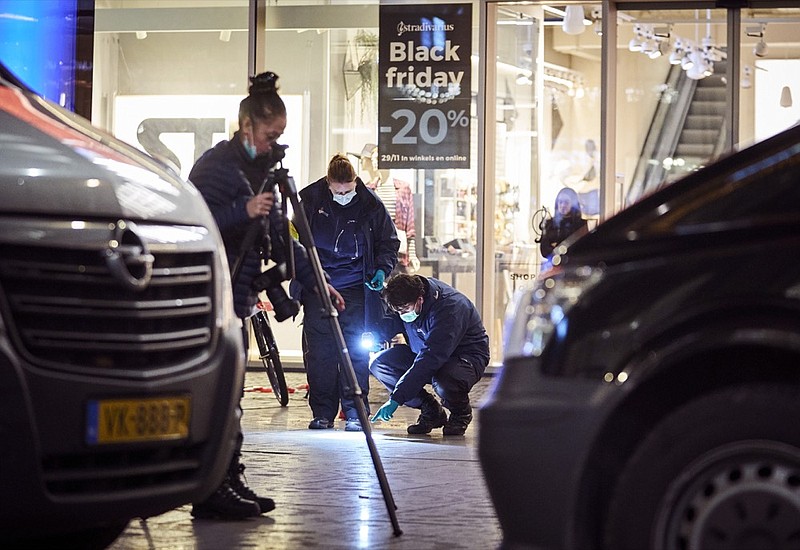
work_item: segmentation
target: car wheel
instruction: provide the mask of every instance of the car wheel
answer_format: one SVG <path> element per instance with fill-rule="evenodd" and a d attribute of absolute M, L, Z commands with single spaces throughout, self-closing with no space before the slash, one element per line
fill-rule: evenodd
<path fill-rule="evenodd" d="M 657 425 L 636 450 L 626 465 L 613 492 L 604 535 L 606 548 L 615 550 L 648 548 L 658 550 L 773 548 L 797 548 L 800 541 L 800 428 L 800 397 L 796 389 L 761 385 L 730 388 L 697 399 L 679 409 Z"/>

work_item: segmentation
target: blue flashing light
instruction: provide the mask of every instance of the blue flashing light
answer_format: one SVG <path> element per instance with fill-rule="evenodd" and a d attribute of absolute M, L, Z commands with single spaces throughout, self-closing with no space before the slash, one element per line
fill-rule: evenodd
<path fill-rule="evenodd" d="M 76 54 L 77 12 L 77 0 L 0 0 L 0 61 L 20 79 L 39 94 L 71 110 L 74 108 L 74 89 Z"/>

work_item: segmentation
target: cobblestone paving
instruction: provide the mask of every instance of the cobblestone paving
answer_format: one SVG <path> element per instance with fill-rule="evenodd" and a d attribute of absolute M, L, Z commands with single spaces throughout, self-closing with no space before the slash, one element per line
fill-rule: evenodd
<path fill-rule="evenodd" d="M 373 424 L 373 438 L 397 508 L 397 519 L 403 534 L 395 537 L 364 433 L 345 432 L 343 420 L 332 430 L 311 431 L 306 428 L 312 415 L 305 399 L 304 373 L 287 373 L 288 386 L 294 389 L 288 407 L 281 407 L 271 394 L 248 390 L 243 401 L 244 459 L 247 482 L 254 490 L 276 500 L 276 510 L 256 519 L 234 522 L 193 520 L 188 505 L 147 520 L 133 520 L 110 550 L 131 550 L 316 549 L 496 549 L 501 541 L 501 532 L 484 484 L 477 456 L 476 424 L 474 420 L 464 437 L 443 437 L 439 429 L 426 436 L 407 435 L 406 426 L 415 421 L 419 411 L 400 407 L 391 422 Z M 374 412 L 389 396 L 383 387 L 372 378 L 370 390 L 370 407 Z M 251 369 L 245 378 L 248 389 L 269 385 L 264 373 Z M 472 391 L 473 404 L 477 406 L 492 381 L 484 379 Z"/>

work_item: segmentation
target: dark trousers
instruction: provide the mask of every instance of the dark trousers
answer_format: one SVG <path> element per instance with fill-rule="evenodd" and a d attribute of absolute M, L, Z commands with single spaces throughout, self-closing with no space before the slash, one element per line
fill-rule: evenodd
<path fill-rule="evenodd" d="M 469 392 L 481 376 L 477 369 L 468 360 L 457 358 L 451 358 L 438 369 L 429 381 L 437 395 L 441 398 L 443 406 L 456 414 L 464 414 L 470 410 Z M 370 371 L 389 391 L 393 391 L 398 381 L 412 365 L 417 356 L 408 345 L 402 344 L 390 348 L 381 353 L 374 358 L 370 366 Z M 423 396 L 428 392 L 423 388 L 418 395 L 403 404 L 413 408 L 420 408 Z"/>
<path fill-rule="evenodd" d="M 354 398 L 354 388 L 349 388 L 349 377 L 340 366 L 340 353 L 331 328 L 331 320 L 327 317 L 323 317 L 319 298 L 314 293 L 304 293 L 303 298 L 304 313 L 303 330 L 303 354 L 309 389 L 309 403 L 314 418 L 323 418 L 333 421 L 337 417 L 340 399 L 343 411 L 348 419 L 358 419 Z M 338 319 L 367 413 L 369 409 L 367 397 L 369 389 L 369 352 L 361 346 L 361 340 L 365 324 L 364 287 L 361 285 L 339 290 L 345 301 L 345 310 L 338 313 Z"/>
<path fill-rule="evenodd" d="M 244 396 L 244 381 L 243 379 L 239 400 L 237 403 L 237 409 L 236 413 L 237 417 L 238 431 L 232 460 L 232 464 L 238 464 L 241 453 L 241 449 L 243 444 L 243 434 L 241 426 L 241 420 L 243 413 L 241 402 Z M 241 318 L 242 326 L 242 332 L 244 352 L 245 362 L 245 369 L 247 366 L 250 336 L 249 334 L 250 320 L 249 318 Z"/>

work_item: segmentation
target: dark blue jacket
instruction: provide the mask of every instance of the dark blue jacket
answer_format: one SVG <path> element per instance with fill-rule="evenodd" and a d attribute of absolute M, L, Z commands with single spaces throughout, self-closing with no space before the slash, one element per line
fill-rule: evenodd
<path fill-rule="evenodd" d="M 416 396 L 425 384 L 429 383 L 434 374 L 451 358 L 467 360 L 482 375 L 489 361 L 489 340 L 478 311 L 474 305 L 465 295 L 438 279 L 416 276 L 424 279 L 426 287 L 421 313 L 417 319 L 410 323 L 403 323 L 407 342 L 410 347 L 417 355 L 412 365 L 400 379 L 396 385 L 391 397 L 395 401 L 402 404 Z"/>
<path fill-rule="evenodd" d="M 271 249 L 265 249 L 265 238 L 267 234 L 267 223 L 264 218 L 252 219 L 247 215 L 246 204 L 257 192 L 273 190 L 261 187 L 267 179 L 273 164 L 269 157 L 262 156 L 252 159 L 247 156 L 237 132 L 230 141 L 222 141 L 206 152 L 197 160 L 189 175 L 189 179 L 202 194 L 217 224 L 223 240 L 229 265 L 232 270 L 238 256 L 244 254 L 238 278 L 233 283 L 234 307 L 237 316 L 241 318 L 251 315 L 253 307 L 257 301 L 257 291 L 251 287 L 254 278 L 261 273 L 263 251 L 265 261 L 270 258 L 279 263 L 285 261 L 282 242 L 288 238 L 288 222 L 284 217 L 277 200 L 269 216 L 269 232 L 272 244 Z M 292 240 L 290 245 L 294 247 L 297 278 L 308 288 L 315 288 L 313 272 L 304 250 L 296 241 Z M 259 226 L 255 243 L 245 251 L 241 250 L 243 241 L 248 230 L 254 223 Z"/>
<path fill-rule="evenodd" d="M 368 282 L 379 268 L 388 276 L 396 264 L 400 244 L 394 224 L 386 208 L 374 192 L 365 186 L 359 177 L 357 178 L 356 189 L 361 214 L 358 229 L 362 236 L 361 241 L 366 246 L 363 255 L 364 262 L 361 282 Z M 333 202 L 326 178 L 323 177 L 299 191 L 301 204 L 313 233 L 316 219 L 320 216 L 329 216 L 333 207 Z M 385 308 L 379 293 L 364 286 L 365 298 L 366 330 L 374 330 L 373 325 L 379 322 L 385 313 Z M 297 298 L 295 287 L 291 286 L 293 297 Z M 318 235 L 313 235 L 316 241 Z M 323 264 L 322 268 L 328 268 Z"/>

